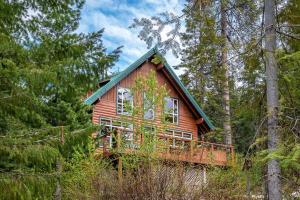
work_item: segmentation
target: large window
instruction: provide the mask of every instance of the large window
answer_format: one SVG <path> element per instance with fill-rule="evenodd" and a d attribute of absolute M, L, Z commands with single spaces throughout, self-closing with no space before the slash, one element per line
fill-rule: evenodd
<path fill-rule="evenodd" d="M 168 142 L 170 142 L 170 147 L 175 148 L 187 148 L 190 143 L 192 140 L 192 134 L 191 132 L 187 132 L 178 130 L 172 130 L 170 129 L 165 131 L 165 135 L 170 137 L 172 139 Z"/>
<path fill-rule="evenodd" d="M 165 113 L 165 118 L 166 122 L 175 123 L 173 124 L 178 124 L 178 99 L 167 97 L 165 99 L 164 111 Z"/>
<path fill-rule="evenodd" d="M 130 115 L 132 114 L 133 104 L 133 98 L 132 94 L 130 90 L 126 88 L 123 88 L 119 87 L 117 91 L 117 114 Z"/>
<path fill-rule="evenodd" d="M 154 99 L 152 98 L 147 97 L 146 93 L 144 93 L 143 98 L 144 114 L 144 119 L 153 120 L 154 120 L 155 113 L 154 112 Z"/>
<path fill-rule="evenodd" d="M 112 118 L 107 118 L 101 117 L 100 120 L 101 129 L 100 133 L 100 137 L 103 137 L 105 134 L 108 139 L 110 149 L 112 147 L 114 142 L 113 139 L 110 134 L 108 135 L 106 134 L 112 132 L 114 128 L 118 128 L 122 130 L 122 135 L 125 142 L 128 147 L 130 147 L 134 146 L 134 139 L 133 128 L 133 124 L 116 120 L 110 119 Z M 103 144 L 100 140 L 99 147 L 102 147 L 103 145 Z"/>

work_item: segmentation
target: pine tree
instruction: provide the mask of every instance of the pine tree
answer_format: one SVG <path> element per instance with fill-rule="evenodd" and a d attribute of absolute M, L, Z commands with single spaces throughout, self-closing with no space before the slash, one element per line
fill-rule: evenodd
<path fill-rule="evenodd" d="M 221 107 L 222 103 L 221 97 L 222 90 L 218 74 L 218 52 L 217 48 L 220 43 L 220 38 L 216 33 L 215 29 L 216 25 L 216 20 L 214 16 L 214 6 L 207 4 L 203 4 L 193 10 L 185 9 L 186 15 L 186 30 L 182 35 L 183 50 L 182 53 L 182 63 L 175 68 L 183 68 L 185 73 L 180 76 L 182 80 L 203 108 L 213 120 L 216 126 L 222 126 L 222 121 L 221 117 L 223 108 Z"/>
<path fill-rule="evenodd" d="M 108 54 L 101 40 L 104 29 L 87 34 L 76 34 L 80 17 L 80 11 L 83 5 L 83 0 L 53 2 L 49 1 L 0 1 L 0 114 L 0 186 L 1 190 L 0 199 L 52 199 L 58 178 L 56 166 L 59 163 L 67 162 L 74 156 L 74 152 L 79 150 L 85 153 L 89 153 L 88 148 L 89 136 L 97 129 L 91 125 L 89 108 L 82 103 L 88 89 L 94 89 L 101 78 L 106 76 L 108 71 L 117 59 L 120 53 L 120 47 Z"/>

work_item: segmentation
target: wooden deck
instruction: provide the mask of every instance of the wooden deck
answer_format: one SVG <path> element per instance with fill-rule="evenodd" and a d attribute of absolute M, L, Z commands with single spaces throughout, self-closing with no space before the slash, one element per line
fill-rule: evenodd
<path fill-rule="evenodd" d="M 155 148 L 153 155 L 161 159 L 191 163 L 198 164 L 212 165 L 221 166 L 231 166 L 234 162 L 234 147 L 222 144 L 213 143 L 202 141 L 185 140 L 181 140 L 183 145 L 174 147 L 175 146 L 170 145 L 170 141 L 174 138 L 167 137 L 163 135 L 158 135 L 159 141 L 164 141 L 158 143 Z M 144 140 L 140 140 L 129 147 L 127 146 L 120 148 L 121 144 L 121 133 L 119 133 L 117 137 L 116 142 L 114 146 L 111 145 L 109 139 L 105 137 L 104 141 L 103 146 L 97 149 L 97 153 L 103 154 L 105 156 L 109 156 L 115 153 L 124 153 L 128 154 L 133 153 L 139 153 L 144 154 L 140 149 L 140 145 Z"/>
<path fill-rule="evenodd" d="M 171 149 L 171 147 L 168 151 L 160 153 L 160 157 L 169 160 L 175 160 L 193 163 L 198 164 L 204 164 L 213 165 L 224 166 L 231 165 L 234 158 L 234 154 L 233 147 L 228 146 L 221 144 L 211 143 L 202 141 L 198 141 L 196 145 L 192 148 L 187 150 L 188 149 Z"/>

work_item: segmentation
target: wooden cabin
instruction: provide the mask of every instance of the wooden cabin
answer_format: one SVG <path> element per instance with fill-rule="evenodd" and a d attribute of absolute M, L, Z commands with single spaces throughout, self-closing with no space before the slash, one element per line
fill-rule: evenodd
<path fill-rule="evenodd" d="M 127 150 L 122 153 L 129 153 L 138 149 L 143 140 L 142 133 L 136 131 L 134 126 L 123 121 L 124 117 L 131 115 L 125 107 L 125 102 L 135 106 L 135 96 L 131 95 L 130 89 L 134 83 L 136 78 L 146 76 L 152 71 L 155 71 L 155 76 L 159 85 L 164 85 L 169 92 L 168 98 L 165 98 L 166 106 L 170 107 L 171 112 L 168 112 L 168 127 L 162 131 L 158 132 L 153 131 L 160 141 L 163 141 L 164 147 L 159 149 L 157 154 L 159 158 L 169 160 L 180 161 L 189 163 L 210 165 L 219 165 L 221 166 L 230 165 L 234 156 L 233 147 L 221 144 L 207 142 L 203 140 L 203 135 L 213 130 L 214 127 L 206 115 L 182 83 L 166 61 L 157 65 L 152 63 L 151 61 L 155 55 L 160 55 L 156 48 L 153 48 L 123 71 L 112 78 L 103 81 L 99 84 L 100 88 L 88 97 L 85 101 L 86 104 L 93 106 L 93 110 L 92 119 L 93 123 L 102 125 L 101 131 L 97 134 L 99 138 L 98 150 L 105 156 L 111 155 L 115 147 L 113 139 L 114 130 L 118 133 L 118 138 L 123 137 L 128 144 Z M 158 113 L 151 112 L 144 115 L 145 119 L 158 125 L 162 123 Z"/>

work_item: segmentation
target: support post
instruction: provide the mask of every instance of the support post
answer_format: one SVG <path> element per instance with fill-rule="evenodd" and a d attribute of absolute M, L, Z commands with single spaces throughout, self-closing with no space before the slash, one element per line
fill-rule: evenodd
<path fill-rule="evenodd" d="M 235 162 L 234 151 L 234 147 L 232 146 L 230 147 L 231 151 L 231 156 L 232 166 L 234 166 Z"/>
<path fill-rule="evenodd" d="M 170 139 L 168 137 L 167 140 L 167 157 L 170 153 L 170 141 L 169 143 Z"/>
<path fill-rule="evenodd" d="M 141 140 L 140 146 L 142 146 L 144 142 L 144 138 L 143 131 L 140 135 L 140 142 Z"/>
<path fill-rule="evenodd" d="M 203 183 L 205 187 L 207 184 L 207 178 L 206 171 L 206 167 L 203 167 Z"/>
<path fill-rule="evenodd" d="M 194 151 L 194 141 L 192 139 L 190 147 L 190 155 L 192 158 Z"/>
<path fill-rule="evenodd" d="M 122 159 L 119 155 L 118 162 L 118 179 L 121 184 L 122 182 L 123 175 L 122 164 Z"/>
<path fill-rule="evenodd" d="M 119 152 L 121 145 L 121 136 L 120 131 L 121 130 L 117 129 L 117 148 L 118 152 Z"/>
<path fill-rule="evenodd" d="M 106 143 L 107 139 L 106 136 L 102 138 L 101 137 L 103 144 L 103 156 L 105 156 L 106 150 Z"/>
<path fill-rule="evenodd" d="M 214 150 L 214 145 L 215 144 L 211 143 L 211 150 L 210 148 L 211 154 L 211 161 L 212 163 L 210 164 L 214 164 L 214 163 L 216 159 L 214 157 L 214 152 L 213 154 Z"/>
<path fill-rule="evenodd" d="M 123 166 L 122 168 L 123 163 L 122 165 L 122 159 L 120 154 L 121 152 L 120 153 L 121 143 L 121 133 L 119 129 L 117 129 L 117 143 L 118 159 L 118 179 L 121 185 L 122 181 L 123 172 L 122 170 Z"/>

